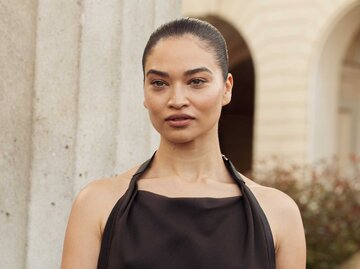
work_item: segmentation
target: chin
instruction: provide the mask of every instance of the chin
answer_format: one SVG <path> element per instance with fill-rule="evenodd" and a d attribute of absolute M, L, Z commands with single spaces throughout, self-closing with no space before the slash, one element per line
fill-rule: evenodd
<path fill-rule="evenodd" d="M 169 142 L 167 143 L 180 144 L 190 144 L 200 140 L 201 141 L 213 133 L 213 130 L 217 135 L 217 128 L 210 128 L 205 130 L 185 129 L 187 128 L 180 130 L 181 129 L 175 130 L 160 130 L 156 128 L 155 128 L 158 132 L 163 140 Z"/>
<path fill-rule="evenodd" d="M 189 138 L 191 137 L 186 136 L 182 136 L 178 135 L 180 136 L 167 136 L 163 137 L 165 140 L 171 143 L 176 144 L 186 144 L 190 143 L 194 141 L 193 137 Z"/>

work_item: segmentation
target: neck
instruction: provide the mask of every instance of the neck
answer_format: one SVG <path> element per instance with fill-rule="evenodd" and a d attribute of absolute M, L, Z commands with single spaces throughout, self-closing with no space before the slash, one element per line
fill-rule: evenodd
<path fill-rule="evenodd" d="M 172 176 L 189 183 L 197 183 L 211 180 L 215 180 L 223 182 L 228 182 L 232 180 L 229 178 L 228 173 L 224 164 L 222 158 L 217 132 L 216 133 L 205 138 L 199 138 L 193 141 L 186 143 L 173 143 L 163 138 L 161 140 L 160 145 L 155 157 L 154 164 L 153 163 L 155 177 Z"/>

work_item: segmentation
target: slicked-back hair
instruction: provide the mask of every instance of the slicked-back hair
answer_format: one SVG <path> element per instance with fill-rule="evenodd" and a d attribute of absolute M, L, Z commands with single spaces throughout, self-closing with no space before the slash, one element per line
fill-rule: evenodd
<path fill-rule="evenodd" d="M 198 38 L 199 40 L 204 42 L 209 49 L 214 55 L 218 64 L 221 69 L 224 81 L 226 80 L 228 73 L 228 53 L 226 43 L 224 38 L 220 32 L 211 24 L 201 20 L 192 18 L 181 18 L 169 22 L 162 25 L 153 32 L 150 37 L 145 47 L 142 58 L 142 64 L 143 74 L 145 71 L 145 66 L 147 58 L 151 52 L 151 51 L 161 39 L 172 37 L 179 37 L 188 34 L 192 35 Z"/>

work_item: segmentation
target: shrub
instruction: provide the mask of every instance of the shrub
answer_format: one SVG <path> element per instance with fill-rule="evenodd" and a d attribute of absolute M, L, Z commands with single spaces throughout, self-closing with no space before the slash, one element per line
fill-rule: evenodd
<path fill-rule="evenodd" d="M 307 269 L 329 269 L 336 268 L 360 249 L 360 170 L 359 159 L 352 157 L 352 176 L 340 176 L 336 160 L 328 161 L 323 161 L 313 166 L 303 166 L 291 165 L 277 158 L 275 158 L 256 164 L 255 172 L 249 174 L 254 180 L 262 184 L 276 188 L 286 193 L 295 200 L 299 207 L 302 215 L 305 230 L 307 245 Z"/>

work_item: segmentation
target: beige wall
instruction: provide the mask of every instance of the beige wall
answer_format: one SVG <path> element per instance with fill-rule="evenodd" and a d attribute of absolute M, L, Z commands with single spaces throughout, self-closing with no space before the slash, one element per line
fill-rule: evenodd
<path fill-rule="evenodd" d="M 190 0 L 183 0 L 183 14 L 190 16 L 202 16 L 208 14 L 215 14 L 226 20 L 238 29 L 249 46 L 255 65 L 256 84 L 254 154 L 256 160 L 274 155 L 282 156 L 293 162 L 300 162 L 313 161 L 321 157 L 328 157 L 335 153 L 336 143 L 335 125 L 336 115 L 326 119 L 329 124 L 321 128 L 322 118 L 316 117 L 315 113 L 322 113 L 327 110 L 316 111 L 317 106 L 323 101 L 318 98 L 317 93 L 321 87 L 325 93 L 324 85 L 315 84 L 315 80 L 319 78 L 319 73 L 327 63 L 321 61 L 321 54 L 326 45 L 326 41 L 338 23 L 353 9 L 360 3 L 358 0 L 310 1 L 306 0 L 298 1 L 285 0 L 281 1 L 261 1 L 229 0 L 225 1 L 217 0 L 208 1 L 202 0 L 194 2 Z M 334 44 L 330 52 L 335 52 L 342 41 L 339 37 L 338 44 Z M 324 73 L 325 77 L 333 77 L 333 70 Z M 356 25 L 355 16 L 352 20 L 348 18 L 350 26 Z M 331 109 L 337 109 L 337 104 L 333 103 Z"/>
<path fill-rule="evenodd" d="M 0 0 L 0 193 L 0 268 L 14 269 L 25 268 L 59 268 L 65 228 L 71 204 L 75 194 L 87 183 L 96 178 L 114 175 L 146 159 L 156 147 L 158 139 L 150 125 L 142 101 L 141 53 L 150 32 L 159 24 L 180 15 L 180 1 L 155 0 L 149 1 L 118 0 L 94 1 L 16 0 L 12 1 Z"/>

